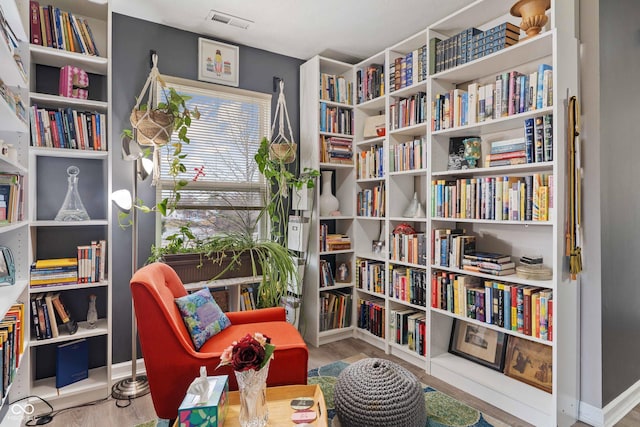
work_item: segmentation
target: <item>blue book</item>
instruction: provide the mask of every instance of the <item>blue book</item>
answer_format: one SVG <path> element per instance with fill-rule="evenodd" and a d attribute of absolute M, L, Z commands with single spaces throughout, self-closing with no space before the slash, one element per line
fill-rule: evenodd
<path fill-rule="evenodd" d="M 62 344 L 57 346 L 56 355 L 56 388 L 60 388 L 65 386 L 82 380 L 88 378 L 88 341 L 85 339 L 78 340 Z"/>
<path fill-rule="evenodd" d="M 525 140 L 526 162 L 529 163 L 533 163 L 534 161 L 535 148 L 534 143 L 534 118 L 526 118 L 525 121 Z"/>
<path fill-rule="evenodd" d="M 543 108 L 543 97 L 548 96 L 544 92 L 544 71 L 548 70 L 552 70 L 552 66 L 545 64 L 540 64 L 538 68 L 537 94 L 536 103 L 536 108 L 539 109 Z"/>

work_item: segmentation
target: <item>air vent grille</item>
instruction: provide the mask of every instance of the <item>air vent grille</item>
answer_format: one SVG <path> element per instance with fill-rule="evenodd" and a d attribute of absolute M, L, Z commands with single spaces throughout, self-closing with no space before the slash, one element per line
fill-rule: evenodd
<path fill-rule="evenodd" d="M 247 29 L 253 21 L 243 18 L 226 13 L 215 10 L 211 10 L 208 15 L 206 19 L 219 23 L 229 25 L 239 28 L 243 29 Z"/>

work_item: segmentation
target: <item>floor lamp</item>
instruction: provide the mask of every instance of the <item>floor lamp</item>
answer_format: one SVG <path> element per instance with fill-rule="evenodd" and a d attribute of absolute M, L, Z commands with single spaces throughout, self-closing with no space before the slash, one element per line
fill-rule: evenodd
<path fill-rule="evenodd" d="M 137 193 L 138 181 L 146 179 L 153 169 L 153 163 L 150 159 L 144 158 L 144 154 L 137 142 L 125 137 L 122 142 L 122 158 L 133 163 L 133 172 L 132 193 L 127 190 L 117 190 L 112 195 L 113 202 L 123 211 L 129 212 L 131 216 L 132 234 L 132 252 L 131 256 L 132 268 L 132 277 L 137 269 L 138 257 L 138 233 L 137 210 L 134 206 L 137 200 Z M 132 356 L 131 377 L 121 380 L 112 386 L 112 397 L 116 399 L 134 399 L 150 392 L 146 375 L 137 375 L 137 325 L 134 306 L 132 301 L 131 311 L 132 317 L 131 321 L 132 327 Z"/>

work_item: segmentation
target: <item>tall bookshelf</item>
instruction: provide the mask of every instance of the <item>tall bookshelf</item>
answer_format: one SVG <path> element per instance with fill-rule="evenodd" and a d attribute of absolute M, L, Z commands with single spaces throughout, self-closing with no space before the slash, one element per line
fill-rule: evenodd
<path fill-rule="evenodd" d="M 478 0 L 359 64 L 353 64 L 354 82 L 357 70 L 373 63 L 384 63 L 386 89 L 384 96 L 354 103 L 355 130 L 354 147 L 356 157 L 381 146 L 384 159 L 381 176 L 361 177 L 358 171 L 341 184 L 351 186 L 354 200 L 363 188 L 379 182 L 386 186 L 386 211 L 383 218 L 353 217 L 356 271 L 361 264 L 372 283 L 363 285 L 357 276 L 354 284 L 354 329 L 338 337 L 355 336 L 424 369 L 428 373 L 536 425 L 572 425 L 578 417 L 578 291 L 576 283 L 570 280 L 565 254 L 566 146 L 566 107 L 569 95 L 577 95 L 578 67 L 575 10 L 574 2 L 553 1 L 547 13 L 550 21 L 542 33 L 527 40 L 523 31 L 517 44 L 428 75 L 423 80 L 417 79 L 395 86 L 397 61 L 427 46 L 427 68 L 435 57 L 429 42 L 435 38 L 445 40 L 471 27 L 483 32 L 505 22 L 519 25 L 520 19 L 509 15 L 510 5 L 500 0 Z M 483 284 L 487 281 L 507 284 L 514 288 L 529 287 L 553 293 L 553 338 L 549 340 L 506 329 L 432 304 L 431 296 L 437 289 L 431 278 L 440 274 L 471 277 Z M 513 179 L 553 175 L 553 188 L 549 190 L 553 205 L 546 220 L 480 219 L 442 215 L 432 208 L 438 197 L 438 183 L 506 176 Z M 437 128 L 431 123 L 436 113 L 435 95 L 455 90 L 468 90 L 470 84 L 486 85 L 495 81 L 497 75 L 514 70 L 526 75 L 536 71 L 540 64 L 552 65 L 552 105 L 468 124 Z M 448 351 L 455 321 L 463 321 L 526 343 L 534 343 L 551 351 L 551 391 L 545 391 Z M 435 262 L 435 230 L 460 229 L 476 238 L 476 250 L 509 254 L 517 264 L 520 257 L 529 254 L 543 254 L 544 265 L 553 271 L 551 280 L 530 280 L 513 275 L 498 276 L 465 270 Z M 552 116 L 552 159 L 540 162 L 490 167 L 484 162 L 484 156 L 490 152 L 491 142 L 524 137 L 524 120 L 543 116 Z M 319 58 L 313 58 L 301 67 L 301 140 L 303 153 L 313 154 L 318 136 L 307 130 L 317 119 L 317 83 L 321 70 Z M 480 136 L 483 158 L 476 169 L 448 170 L 450 138 Z M 426 249 L 414 263 L 394 254 L 394 229 L 405 224 L 424 236 Z M 414 323 L 422 321 L 425 325 L 426 355 L 415 350 L 416 343 L 406 343 L 395 334 L 398 320 Z M 375 321 L 383 320 L 384 326 L 376 325 L 378 334 L 358 323 L 358 304 L 363 301 L 383 313 Z M 427 292 L 421 301 L 416 300 L 411 290 L 401 294 L 393 274 L 409 272 Z M 402 102 L 426 98 L 424 115 L 401 121 L 398 109 Z M 318 275 L 311 271 L 305 275 L 305 304 L 308 311 L 318 308 L 314 299 L 318 291 Z M 384 115 L 385 131 L 383 136 L 363 137 L 369 117 Z M 425 163 L 409 165 L 397 161 L 408 148 L 417 145 Z M 405 211 L 415 193 L 426 214 L 405 218 Z M 381 233 L 385 241 L 381 253 L 372 251 L 372 241 L 381 239 Z M 323 340 L 309 340 L 312 345 L 321 345 Z M 378 266 L 383 270 L 382 278 L 376 277 Z"/>
<path fill-rule="evenodd" d="M 28 88 L 29 82 L 27 70 L 29 57 L 28 46 L 28 36 L 20 16 L 20 9 L 14 0 L 1 0 L 0 5 L 7 23 L 17 38 L 17 47 L 6 41 L 4 37 L 0 36 L 0 79 L 14 95 L 20 98 L 25 108 L 28 106 Z M 28 222 L 26 216 L 10 222 L 0 224 L 0 245 L 10 248 L 14 256 L 16 272 L 14 285 L 0 283 L 0 320 L 15 302 L 22 303 L 28 301 L 27 290 L 29 275 L 29 250 L 30 246 Z M 0 97 L 0 139 L 6 144 L 11 144 L 17 151 L 17 159 L 10 158 L 6 155 L 0 155 L 0 172 L 22 175 L 25 180 L 29 180 L 28 161 L 29 131 L 27 119 L 16 112 L 15 103 L 12 107 L 5 98 Z M 0 422 L 6 418 L 8 425 L 19 425 L 20 420 L 8 420 L 7 415 L 10 411 L 8 403 L 12 401 L 16 392 L 21 386 L 21 377 L 26 365 L 24 355 L 28 353 L 28 346 L 26 342 L 20 359 L 14 381 L 10 383 L 6 395 L 0 398 Z M 14 55 L 19 55 L 24 68 L 20 67 L 14 59 Z M 23 188 L 23 197 L 27 197 L 28 191 Z M 28 207 L 28 201 L 24 202 L 23 209 Z"/>
<path fill-rule="evenodd" d="M 86 21 L 91 30 L 100 56 L 86 54 L 30 43 L 30 27 L 26 26 L 25 58 L 30 79 L 25 88 L 28 113 L 34 108 L 55 111 L 59 109 L 102 115 L 103 149 L 81 149 L 35 143 L 30 132 L 37 129 L 33 115 L 25 132 L 22 154 L 29 175 L 24 250 L 23 256 L 18 257 L 25 265 L 20 267 L 25 290 L 23 298 L 27 303 L 34 296 L 48 292 L 59 292 L 69 312 L 79 325 L 78 331 L 71 335 L 61 330 L 58 337 L 37 340 L 33 333 L 27 335 L 28 348 L 25 352 L 25 362 L 20 372 L 20 380 L 11 396 L 12 400 L 36 394 L 58 409 L 109 396 L 111 391 L 111 301 L 110 266 L 111 206 L 110 201 L 111 185 L 110 108 L 109 53 L 110 10 L 107 2 L 52 0 L 48 2 L 40 2 L 40 7 L 51 5 Z M 77 257 L 77 247 L 99 240 L 107 241 L 105 280 L 92 283 L 63 285 L 39 288 L 29 286 L 29 265 L 39 259 Z M 58 389 L 55 384 L 57 346 L 84 338 L 89 344 L 89 375 L 86 379 Z M 58 221 L 54 219 L 63 202 L 67 189 L 67 168 L 72 165 L 79 167 L 79 195 L 91 219 L 86 221 Z M 88 99 L 66 97 L 59 94 L 58 83 L 60 68 L 67 65 L 77 67 L 87 72 L 89 77 Z M 88 328 L 86 318 L 90 294 L 97 295 L 98 322 L 96 328 Z M 29 24 L 29 1 L 16 0 L 22 22 Z M 40 399 L 30 401 L 38 410 L 45 409 Z M 32 327 L 31 312 L 29 308 L 26 312 L 26 324 Z"/>
<path fill-rule="evenodd" d="M 301 83 L 300 98 L 303 111 L 301 125 L 301 168 L 308 167 L 331 172 L 331 183 L 326 178 L 314 189 L 316 193 L 314 209 L 304 212 L 310 227 L 307 264 L 304 276 L 301 329 L 306 340 L 315 346 L 352 336 L 354 327 L 353 317 L 345 314 L 352 309 L 353 289 L 353 273 L 342 282 L 335 280 L 335 273 L 340 265 L 344 263 L 350 273 L 354 272 L 354 223 L 355 203 L 353 195 L 355 172 L 353 161 L 333 159 L 323 154 L 331 138 L 336 138 L 352 151 L 353 137 L 350 117 L 347 129 L 333 129 L 323 124 L 327 117 L 322 120 L 321 116 L 326 110 L 343 111 L 349 117 L 353 116 L 352 94 L 349 89 L 354 83 L 352 65 L 322 57 L 316 56 L 302 66 L 300 73 Z M 332 184 L 332 193 L 339 201 L 339 214 L 323 215 L 320 209 L 320 195 L 328 184 Z M 325 234 L 340 234 L 350 241 L 349 248 L 338 249 L 326 245 L 320 248 Z M 321 273 L 326 280 L 329 267 L 333 273 L 334 282 L 320 281 Z M 333 84 L 335 89 L 327 90 Z"/>

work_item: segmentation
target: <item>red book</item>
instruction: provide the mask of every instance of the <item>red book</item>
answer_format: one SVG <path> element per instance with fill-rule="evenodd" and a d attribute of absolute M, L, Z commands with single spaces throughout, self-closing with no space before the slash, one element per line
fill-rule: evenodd
<path fill-rule="evenodd" d="M 47 42 L 47 46 L 57 48 L 57 42 L 54 37 L 55 35 L 52 30 L 51 21 L 51 13 L 50 6 L 46 6 L 48 7 L 43 7 L 43 13 L 45 20 L 46 36 Z"/>
<path fill-rule="evenodd" d="M 553 299 L 549 299 L 548 302 L 547 315 L 548 313 L 548 339 L 549 341 L 553 341 Z"/>
<path fill-rule="evenodd" d="M 31 39 L 31 43 L 39 45 L 42 45 L 42 38 L 40 22 L 39 3 L 34 0 L 30 0 L 30 17 Z"/>

